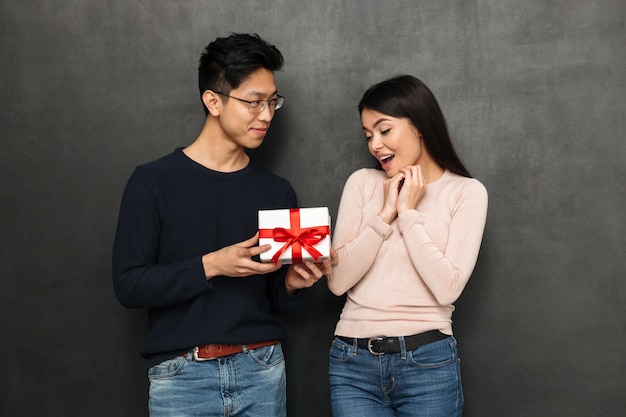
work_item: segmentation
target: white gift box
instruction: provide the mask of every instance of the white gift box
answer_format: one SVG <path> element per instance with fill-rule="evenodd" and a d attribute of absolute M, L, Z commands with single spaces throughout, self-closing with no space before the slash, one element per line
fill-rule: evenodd
<path fill-rule="evenodd" d="M 263 210 L 258 210 L 258 225 L 260 234 L 259 245 L 269 244 L 273 247 L 268 251 L 260 254 L 260 261 L 265 262 L 276 262 L 280 261 L 284 264 L 300 263 L 306 260 L 318 262 L 330 257 L 331 240 L 330 225 L 331 221 L 328 207 L 315 207 L 313 208 L 302 208 Z"/>

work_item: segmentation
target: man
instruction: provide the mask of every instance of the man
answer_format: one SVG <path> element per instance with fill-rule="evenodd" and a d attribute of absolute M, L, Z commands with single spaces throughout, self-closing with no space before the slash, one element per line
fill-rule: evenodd
<path fill-rule="evenodd" d="M 277 94 L 273 73 L 281 68 L 284 59 L 279 50 L 256 35 L 234 34 L 210 43 L 200 58 L 199 85 L 206 121 L 197 139 L 190 145 L 136 169 L 129 180 L 122 199 L 113 254 L 114 290 L 121 303 L 128 308 L 148 308 L 150 332 L 140 352 L 147 360 L 150 384 L 149 405 L 150 416 L 284 416 L 286 412 L 286 389 L 284 360 L 280 342 L 286 335 L 272 313 L 290 313 L 303 302 L 303 290 L 331 271 L 337 255 L 332 251 L 331 259 L 316 264 L 308 262 L 283 268 L 281 264 L 261 263 L 252 258 L 270 249 L 269 245 L 258 246 L 257 210 L 297 207 L 295 192 L 287 181 L 256 164 L 244 151 L 261 146 L 276 110 L 282 106 L 284 98 Z"/>

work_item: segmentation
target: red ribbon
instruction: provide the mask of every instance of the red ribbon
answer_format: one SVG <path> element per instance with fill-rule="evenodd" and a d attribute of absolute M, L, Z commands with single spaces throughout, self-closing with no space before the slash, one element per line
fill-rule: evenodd
<path fill-rule="evenodd" d="M 323 255 L 312 245 L 319 244 L 329 233 L 329 226 L 323 226 L 304 228 L 300 228 L 300 210 L 296 208 L 289 209 L 290 219 L 290 228 L 259 229 L 260 238 L 270 238 L 277 242 L 286 242 L 272 257 L 272 262 L 276 264 L 281 254 L 287 250 L 291 245 L 292 249 L 292 259 L 293 263 L 302 263 L 302 251 L 303 247 L 316 261 Z"/>

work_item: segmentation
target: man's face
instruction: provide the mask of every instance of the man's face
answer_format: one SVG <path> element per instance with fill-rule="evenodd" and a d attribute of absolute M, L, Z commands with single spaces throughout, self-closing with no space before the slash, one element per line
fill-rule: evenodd
<path fill-rule="evenodd" d="M 263 100 L 268 100 L 278 97 L 273 72 L 263 68 L 254 72 L 238 87 L 230 91 L 231 98 L 220 96 L 222 104 L 219 120 L 223 131 L 227 140 L 245 148 L 254 149 L 261 145 L 269 127 L 275 111 L 272 106 L 267 105 L 262 112 L 254 112 L 249 109 L 249 105 L 232 97 L 248 101 Z"/>

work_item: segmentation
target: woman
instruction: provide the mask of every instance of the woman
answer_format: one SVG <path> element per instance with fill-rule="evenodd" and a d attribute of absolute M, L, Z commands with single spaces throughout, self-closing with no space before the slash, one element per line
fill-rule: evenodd
<path fill-rule="evenodd" d="M 424 83 L 412 76 L 404 75 L 381 82 L 367 90 L 358 106 L 369 151 L 383 169 L 361 169 L 352 174 L 345 184 L 332 243 L 339 254 L 340 261 L 328 278 L 329 289 L 336 295 L 348 293 L 330 352 L 329 372 L 332 408 L 334 417 L 357 416 L 461 416 L 463 400 L 456 341 L 452 336 L 451 318 L 455 302 L 465 286 L 476 263 L 487 214 L 487 191 L 480 182 L 471 178 L 452 146 L 444 117 L 434 96 Z"/>

